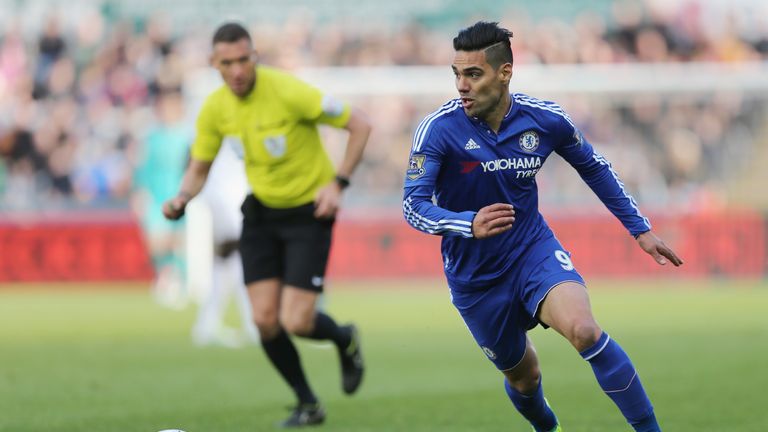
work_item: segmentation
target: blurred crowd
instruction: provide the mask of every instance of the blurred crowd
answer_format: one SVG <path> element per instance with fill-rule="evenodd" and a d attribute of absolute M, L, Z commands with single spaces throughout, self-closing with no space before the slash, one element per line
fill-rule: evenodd
<path fill-rule="evenodd" d="M 171 193 L 186 162 L 185 148 L 193 137 L 194 112 L 188 99 L 190 74 L 207 67 L 212 27 L 204 28 L 175 24 L 160 12 L 141 19 L 111 18 L 95 7 L 68 20 L 63 14 L 52 14 L 32 33 L 18 20 L 7 18 L 0 28 L 0 208 L 13 210 L 79 207 L 153 207 L 151 193 Z M 559 100 L 586 135 L 616 166 L 629 189 L 644 202 L 661 207 L 723 201 L 728 182 L 752 158 L 765 137 L 766 97 L 729 93 L 679 97 L 649 96 L 607 100 L 589 95 Z M 515 33 L 513 44 L 516 64 L 724 62 L 767 62 L 768 54 L 768 14 L 737 8 L 711 10 L 703 0 L 686 2 L 616 1 L 607 15 L 588 12 L 566 19 L 531 19 L 521 10 L 497 18 Z M 411 22 L 397 23 L 373 19 L 369 22 L 318 21 L 308 9 L 301 9 L 281 23 L 250 22 L 261 62 L 292 70 L 325 66 L 371 66 L 448 65 L 452 57 L 451 39 L 457 29 Z M 377 126 L 350 200 L 355 205 L 399 205 L 400 189 L 413 129 L 423 117 L 444 101 L 395 95 L 354 100 L 374 118 Z M 577 204 L 588 190 L 576 189 L 565 170 L 551 169 L 541 178 L 545 204 Z M 436 79 L 452 80 L 450 73 Z M 468 17 L 466 25 L 480 17 Z"/>

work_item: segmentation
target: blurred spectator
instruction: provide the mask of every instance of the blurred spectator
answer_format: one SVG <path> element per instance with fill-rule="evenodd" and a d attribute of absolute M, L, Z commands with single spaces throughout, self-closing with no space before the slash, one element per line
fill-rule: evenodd
<path fill-rule="evenodd" d="M 49 80 L 55 76 L 53 70 L 56 63 L 64 54 L 66 46 L 64 39 L 60 32 L 60 26 L 57 16 L 50 16 L 47 20 L 44 28 L 38 43 L 38 55 L 37 63 L 34 75 L 34 81 L 33 98 L 38 99 L 48 96 L 48 90 Z"/>
<path fill-rule="evenodd" d="M 45 13 L 34 28 L 17 18 L 6 18 L 0 38 L 0 205 L 4 208 L 33 208 L 57 206 L 127 206 L 137 156 L 151 153 L 149 136 L 156 136 L 153 107 L 177 104 L 189 72 L 206 66 L 208 51 L 206 21 L 178 21 L 178 14 L 153 13 L 143 16 L 120 16 L 120 8 L 98 8 L 87 2 L 77 3 L 77 13 Z M 696 202 L 696 196 L 717 194 L 739 173 L 738 164 L 750 160 L 766 132 L 760 128 L 767 111 L 765 100 L 733 92 L 726 94 L 702 94 L 694 98 L 653 95 L 606 100 L 591 96 L 573 97 L 563 104 L 597 147 L 613 160 L 627 183 L 647 203 L 660 206 Z M 532 19 L 534 7 L 502 11 L 517 36 L 512 40 L 517 64 L 727 62 L 768 61 L 768 15 L 759 2 L 724 3 L 695 0 L 680 2 L 617 0 L 603 11 L 591 10 Z M 296 8 L 280 21 L 259 16 L 253 26 L 254 40 L 262 62 L 280 67 L 444 65 L 452 51 L 443 34 L 452 32 L 462 17 L 436 13 L 403 20 L 401 16 L 321 16 L 319 9 Z M 349 195 L 352 203 L 398 205 L 403 168 L 415 121 L 439 101 L 418 96 L 360 97 L 356 103 L 365 106 L 383 123 L 369 143 L 370 156 Z M 542 196 L 543 204 L 574 204 L 588 192 L 560 193 L 573 185 L 563 173 Z M 19 18 L 37 2 L 14 3 Z"/>

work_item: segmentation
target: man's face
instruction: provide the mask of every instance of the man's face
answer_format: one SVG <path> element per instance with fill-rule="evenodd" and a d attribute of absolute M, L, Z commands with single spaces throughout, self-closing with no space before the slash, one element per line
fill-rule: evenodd
<path fill-rule="evenodd" d="M 460 96 L 462 105 L 467 115 L 484 119 L 500 105 L 503 96 L 508 90 L 508 84 L 511 73 L 511 64 L 502 65 L 496 70 L 487 62 L 485 52 L 481 51 L 456 51 L 452 67 L 455 77 L 455 84 Z"/>
<path fill-rule="evenodd" d="M 219 42 L 214 45 L 211 61 L 213 65 L 220 73 L 224 81 L 234 94 L 240 97 L 246 96 L 251 90 L 255 82 L 255 75 L 256 55 L 248 39 L 244 38 L 234 42 Z"/>

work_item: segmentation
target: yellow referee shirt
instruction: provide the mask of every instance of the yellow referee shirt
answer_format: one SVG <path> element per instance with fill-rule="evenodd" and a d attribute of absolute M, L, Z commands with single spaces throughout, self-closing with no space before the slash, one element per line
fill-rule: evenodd
<path fill-rule="evenodd" d="M 289 74 L 269 67 L 257 66 L 255 88 L 244 98 L 239 98 L 225 85 L 213 92 L 205 101 L 197 120 L 197 134 L 191 149 L 192 158 L 202 161 L 213 161 L 225 137 L 240 140 L 243 146 L 246 172 L 249 184 L 256 198 L 268 207 L 277 208 L 295 207 L 312 202 L 318 189 L 334 179 L 335 170 L 322 144 L 317 126 L 321 122 L 341 129 L 349 120 L 351 110 L 349 106 L 324 95 L 317 89 Z"/>

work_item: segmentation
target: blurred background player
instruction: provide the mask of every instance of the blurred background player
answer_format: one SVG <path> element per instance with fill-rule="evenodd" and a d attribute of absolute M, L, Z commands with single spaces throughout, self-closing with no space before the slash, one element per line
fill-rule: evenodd
<path fill-rule="evenodd" d="M 164 305 L 172 307 L 183 307 L 188 299 L 185 278 L 185 258 L 184 251 L 185 225 L 176 224 L 162 217 L 162 205 L 169 193 L 173 194 L 183 174 L 193 136 L 192 131 L 184 117 L 184 105 L 180 92 L 176 90 L 161 92 L 155 101 L 156 124 L 148 130 L 137 158 L 137 167 L 134 174 L 134 191 L 133 204 L 140 219 L 156 275 L 153 290 L 156 300 Z"/>
<path fill-rule="evenodd" d="M 192 332 L 193 341 L 199 346 L 214 345 L 237 347 L 245 343 L 258 343 L 258 335 L 252 320 L 250 304 L 243 280 L 242 262 L 238 249 L 240 232 L 242 228 L 242 214 L 239 207 L 247 194 L 247 186 L 242 159 L 243 149 L 235 140 L 226 140 L 222 145 L 209 173 L 205 186 L 195 200 L 196 206 L 190 206 L 187 213 L 190 230 L 194 229 L 195 213 L 200 212 L 206 223 L 210 221 L 212 242 L 210 284 L 199 287 L 202 291 L 197 317 Z M 226 324 L 226 314 L 231 298 L 234 302 L 240 322 L 239 329 L 233 328 Z"/>
<path fill-rule="evenodd" d="M 289 334 L 320 340 L 330 340 L 337 346 L 342 372 L 342 390 L 348 394 L 356 393 L 362 380 L 364 370 L 357 331 L 354 325 L 339 326 L 329 315 L 317 310 L 318 296 L 323 290 L 326 267 L 330 251 L 332 231 L 342 194 L 362 156 L 371 128 L 364 115 L 288 74 L 273 68 L 258 65 L 251 38 L 246 29 L 237 23 L 226 23 L 214 32 L 212 63 L 226 83 L 206 98 L 197 120 L 197 134 L 192 149 L 192 157 L 176 196 L 165 203 L 163 213 L 169 219 L 180 219 L 190 200 L 200 192 L 225 137 L 239 140 L 244 149 L 245 167 L 251 190 L 241 207 L 244 216 L 240 247 L 253 315 L 265 354 L 295 393 L 297 404 L 292 413 L 281 425 L 285 427 L 301 427 L 325 422 L 325 412 L 307 380 L 296 349 Z M 317 128 L 320 123 L 349 131 L 345 154 L 336 171 L 324 148 Z"/>

